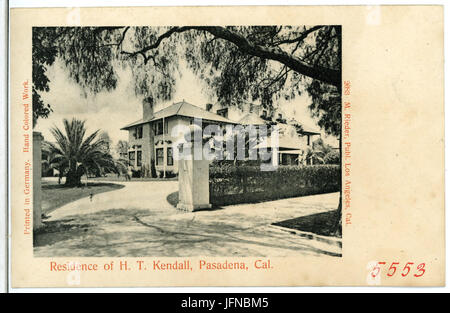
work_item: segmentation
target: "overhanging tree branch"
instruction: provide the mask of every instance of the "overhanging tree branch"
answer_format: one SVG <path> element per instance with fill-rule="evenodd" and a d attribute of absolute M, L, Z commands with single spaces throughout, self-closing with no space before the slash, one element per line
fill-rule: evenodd
<path fill-rule="evenodd" d="M 299 36 L 295 38 L 291 39 L 282 40 L 275 43 L 275 45 L 287 44 L 291 44 L 296 42 L 300 42 L 304 40 L 309 34 L 324 27 L 325 26 L 320 25 L 319 26 L 315 26 L 310 28 L 311 29 L 306 30 Z"/>
<path fill-rule="evenodd" d="M 341 71 L 316 65 L 312 65 L 294 56 L 290 55 L 278 47 L 265 47 L 251 43 L 243 36 L 231 30 L 224 27 L 212 26 L 184 26 L 182 27 L 173 27 L 166 32 L 159 36 L 155 43 L 145 47 L 138 51 L 132 52 L 122 51 L 122 53 L 132 57 L 140 54 L 144 57 L 144 61 L 148 61 L 145 53 L 150 50 L 158 48 L 162 41 L 176 33 L 180 33 L 191 30 L 205 31 L 216 37 L 232 43 L 238 47 L 241 51 L 251 55 L 266 59 L 277 61 L 297 72 L 301 74 L 334 86 L 340 88 L 341 80 Z M 317 26 L 305 31 L 305 35 L 292 39 L 294 43 L 302 37 L 306 38 L 308 34 L 322 26 Z"/>

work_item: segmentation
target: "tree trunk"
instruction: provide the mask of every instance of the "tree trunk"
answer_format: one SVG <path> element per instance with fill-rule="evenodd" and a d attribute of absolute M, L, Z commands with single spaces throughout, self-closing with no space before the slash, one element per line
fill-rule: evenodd
<path fill-rule="evenodd" d="M 65 186 L 70 187 L 75 187 L 81 185 L 81 176 L 82 176 L 79 172 L 76 167 L 76 164 L 71 164 L 67 173 L 66 177 Z"/>
<path fill-rule="evenodd" d="M 342 179 L 342 169 L 343 161 L 342 154 L 343 156 L 342 149 L 342 123 L 341 121 L 341 125 L 339 137 L 340 165 L 340 187 L 339 204 L 336 213 L 335 223 L 334 228 L 334 232 L 335 236 L 342 236 L 342 194 L 343 190 Z M 341 27 L 338 27 L 336 30 L 338 33 L 339 42 L 338 47 L 338 54 L 340 59 L 342 60 L 342 41 L 340 40 L 341 36 Z M 343 103 L 341 86 L 342 76 L 339 77 L 338 90 L 340 91 L 341 99 L 341 116 L 342 114 L 342 101 Z M 342 61 L 341 63 L 339 73 L 342 73 Z M 342 115 L 340 120 L 342 121 Z"/>
<path fill-rule="evenodd" d="M 75 171 L 69 171 L 66 176 L 66 179 L 65 186 L 70 187 L 76 187 L 81 185 L 81 175 Z"/>
<path fill-rule="evenodd" d="M 341 178 L 340 187 L 339 202 L 338 207 L 336 211 L 336 213 L 333 232 L 335 236 L 341 236 L 342 234 L 342 139 L 340 135 L 339 138 L 339 148 L 341 152 L 340 155 L 340 180 Z"/>

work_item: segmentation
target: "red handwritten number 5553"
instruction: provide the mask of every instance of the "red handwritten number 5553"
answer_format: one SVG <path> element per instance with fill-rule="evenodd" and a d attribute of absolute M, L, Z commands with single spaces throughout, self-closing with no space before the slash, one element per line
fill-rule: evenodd
<path fill-rule="evenodd" d="M 374 278 L 381 274 L 381 265 L 386 265 L 386 262 L 378 262 L 373 268 L 371 272 L 371 276 Z M 397 270 L 397 266 L 401 265 L 400 264 L 399 262 L 392 262 L 386 274 L 389 278 L 390 277 L 394 276 Z M 402 277 L 405 277 L 410 274 L 410 273 L 412 269 L 410 268 L 415 264 L 412 262 L 407 262 L 403 268 L 401 274 Z M 425 263 L 420 263 L 416 268 L 416 272 L 413 277 L 420 277 L 424 275 L 425 273 Z"/>

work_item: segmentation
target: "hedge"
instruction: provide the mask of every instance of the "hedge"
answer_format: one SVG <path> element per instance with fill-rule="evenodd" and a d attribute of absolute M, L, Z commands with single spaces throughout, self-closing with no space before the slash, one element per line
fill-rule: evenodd
<path fill-rule="evenodd" d="M 223 163 L 210 165 L 209 183 L 210 187 L 210 202 L 215 205 L 226 205 L 242 203 L 251 203 L 286 198 L 333 192 L 339 191 L 341 182 L 339 165 L 317 165 L 295 166 L 280 166 L 274 171 L 261 171 L 260 166 L 248 165 L 234 166 L 236 165 Z"/>

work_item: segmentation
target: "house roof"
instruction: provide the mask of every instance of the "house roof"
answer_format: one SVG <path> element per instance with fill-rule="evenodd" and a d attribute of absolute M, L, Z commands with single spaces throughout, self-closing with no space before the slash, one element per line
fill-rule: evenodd
<path fill-rule="evenodd" d="M 239 120 L 238 123 L 244 125 L 265 125 L 267 122 L 255 114 L 247 113 L 244 117 Z"/>
<path fill-rule="evenodd" d="M 288 124 L 293 125 L 301 125 L 302 129 L 302 133 L 308 135 L 320 135 L 321 133 L 319 129 L 315 126 L 312 126 L 305 123 L 298 123 L 293 117 L 288 123 Z"/>
<path fill-rule="evenodd" d="M 231 124 L 236 124 L 236 122 L 230 120 L 217 114 L 207 111 L 201 108 L 186 102 L 182 101 L 174 104 L 156 112 L 153 114 L 153 118 L 147 120 L 141 119 L 125 126 L 120 129 L 126 130 L 132 127 L 165 118 L 173 116 L 183 116 L 197 118 L 201 118 L 205 120 L 212 121 L 221 122 Z"/>
<path fill-rule="evenodd" d="M 307 128 L 303 127 L 302 133 L 311 135 L 320 135 L 321 133 L 319 131 L 315 130 L 312 128 Z"/>

